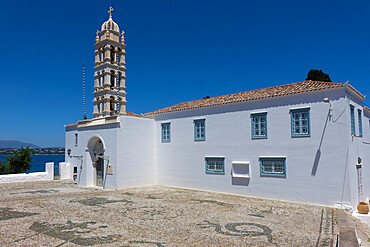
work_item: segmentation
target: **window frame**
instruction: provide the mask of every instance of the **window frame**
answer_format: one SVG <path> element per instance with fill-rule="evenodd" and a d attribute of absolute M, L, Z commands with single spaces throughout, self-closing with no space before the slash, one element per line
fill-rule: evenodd
<path fill-rule="evenodd" d="M 308 107 L 304 108 L 290 109 L 291 121 L 291 137 L 294 138 L 307 137 L 311 137 L 311 132 L 310 115 L 310 107 Z M 301 112 L 307 112 L 307 123 L 308 132 L 307 134 L 303 134 L 295 133 L 294 128 L 294 114 Z"/>
<path fill-rule="evenodd" d="M 205 157 L 205 170 L 206 174 L 210 174 L 223 175 L 225 174 L 225 157 L 219 157 L 213 156 L 215 157 Z M 211 161 L 222 161 L 222 172 L 220 169 L 219 171 L 213 170 L 209 170 L 209 167 L 208 162 Z M 215 166 L 216 168 L 216 165 Z"/>
<path fill-rule="evenodd" d="M 263 177 L 275 177 L 286 178 L 286 157 L 259 157 L 260 169 L 260 176 Z M 263 161 L 283 161 L 283 173 L 268 173 L 264 172 L 263 165 Z"/>
<path fill-rule="evenodd" d="M 351 135 L 356 135 L 355 119 L 355 109 L 354 105 L 351 105 L 350 103 L 350 113 L 351 129 Z"/>
<path fill-rule="evenodd" d="M 363 137 L 362 121 L 362 110 L 360 109 L 358 109 L 358 121 L 359 133 L 359 137 Z"/>
<path fill-rule="evenodd" d="M 170 143 L 171 141 L 171 122 L 167 122 L 165 123 L 161 123 L 161 142 L 164 143 Z M 168 128 L 168 139 L 163 138 L 165 137 L 164 131 L 165 129 L 164 127 Z"/>
<path fill-rule="evenodd" d="M 206 129 L 205 120 L 207 119 L 195 119 L 197 120 L 193 120 L 194 128 L 194 141 L 196 142 L 201 141 L 205 141 L 206 139 Z M 202 137 L 197 138 L 197 124 L 199 123 L 203 123 L 204 127 L 203 126 L 204 132 L 204 136 Z"/>
<path fill-rule="evenodd" d="M 262 112 L 260 113 L 251 113 L 251 136 L 253 140 L 256 139 L 267 139 L 267 112 Z M 254 118 L 257 117 L 262 117 L 262 115 L 265 119 L 265 135 L 263 136 L 256 136 L 255 133 L 255 125 Z"/>
<path fill-rule="evenodd" d="M 78 133 L 75 133 L 75 147 L 78 147 Z"/>

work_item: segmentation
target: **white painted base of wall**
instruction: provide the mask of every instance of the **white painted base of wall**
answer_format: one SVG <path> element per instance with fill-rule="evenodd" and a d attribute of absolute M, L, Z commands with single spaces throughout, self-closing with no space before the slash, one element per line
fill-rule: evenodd
<path fill-rule="evenodd" d="M 26 174 L 25 173 L 19 174 L 14 174 L 0 175 L 0 183 L 8 183 L 23 182 L 34 181 L 53 180 L 54 178 L 54 162 L 50 162 L 45 164 L 45 172 L 37 172 Z"/>
<path fill-rule="evenodd" d="M 73 179 L 72 170 L 72 166 L 68 163 L 64 162 L 60 162 L 59 165 L 59 170 L 60 180 L 67 179 Z"/>

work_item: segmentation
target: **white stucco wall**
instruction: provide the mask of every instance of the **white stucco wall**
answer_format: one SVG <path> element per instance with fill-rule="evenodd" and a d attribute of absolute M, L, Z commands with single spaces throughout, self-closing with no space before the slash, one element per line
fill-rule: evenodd
<path fill-rule="evenodd" d="M 54 162 L 50 162 L 45 164 L 45 172 L 37 172 L 26 174 L 27 173 L 15 174 L 0 175 L 0 183 L 4 183 L 25 182 L 34 181 L 53 180 L 54 178 Z"/>
<path fill-rule="evenodd" d="M 107 163 L 116 163 L 117 145 L 117 130 L 120 126 L 117 124 L 112 125 L 97 126 L 82 128 L 76 128 L 78 127 L 69 128 L 66 132 L 65 146 L 66 150 L 71 149 L 71 156 L 70 158 L 66 152 L 65 161 L 71 165 L 71 169 L 76 166 L 78 168 L 78 172 L 77 184 L 83 186 L 95 186 L 96 171 L 91 158 L 92 151 L 88 149 L 88 143 L 92 138 L 97 137 L 102 140 L 105 151 L 104 152 L 104 156 L 110 159 L 104 160 L 104 188 L 115 189 L 116 187 L 115 176 L 106 174 Z M 76 147 L 75 143 L 75 134 L 78 133 L 78 143 Z"/>
<path fill-rule="evenodd" d="M 228 105 L 160 115 L 156 117 L 156 136 L 158 176 L 158 184 L 177 186 L 279 199 L 319 204 L 334 205 L 340 200 L 352 202 L 351 189 L 346 187 L 346 179 L 351 179 L 346 175 L 346 156 L 349 137 L 347 131 L 348 112 L 344 89 L 337 89 L 328 91 L 303 94 L 237 104 Z M 291 138 L 291 124 L 290 109 L 310 106 L 311 137 L 299 138 Z M 259 160 L 260 156 L 286 156 L 286 178 L 268 177 L 260 176 L 260 167 Z M 251 140 L 251 112 L 267 112 L 268 138 L 259 140 Z M 220 175 L 205 174 L 205 156 L 225 156 L 225 175 Z M 231 161 L 250 161 L 251 179 L 232 179 L 231 174 Z M 206 142 L 194 142 L 194 133 L 193 120 L 206 118 Z M 162 122 L 171 122 L 171 143 L 161 143 L 161 126 Z M 333 106 L 333 116 L 330 120 L 328 116 L 329 104 L 322 102 L 327 96 Z"/>
<path fill-rule="evenodd" d="M 366 201 L 370 196 L 370 183 L 369 179 L 370 171 L 369 167 L 370 159 L 370 144 L 366 144 L 370 142 L 369 116 L 362 106 L 362 102 L 351 95 L 348 95 L 348 105 L 354 105 L 355 129 L 355 135 L 349 135 L 348 142 L 348 181 L 347 188 L 350 189 L 352 205 L 354 205 L 361 201 Z M 358 158 L 361 158 L 362 162 L 361 170 L 362 176 L 362 196 L 359 191 L 358 167 L 356 166 L 358 163 Z M 359 134 L 359 121 L 358 110 L 361 110 L 362 114 L 362 130 L 363 134 L 361 137 Z M 351 125 L 350 110 L 348 110 L 348 128 L 350 134 L 351 132 Z"/>
<path fill-rule="evenodd" d="M 118 144 L 117 162 L 115 166 L 115 171 L 117 175 L 117 188 L 121 188 L 151 185 L 155 184 L 156 173 L 155 144 L 155 136 L 154 132 L 155 128 L 155 121 L 151 119 L 140 118 L 136 117 L 121 116 L 121 127 L 118 132 L 117 144 Z"/>
<path fill-rule="evenodd" d="M 355 207 L 359 200 L 356 165 L 358 156 L 362 158 L 363 196 L 364 201 L 370 191 L 370 182 L 367 178 L 370 174 L 369 146 L 366 141 L 370 142 L 369 113 L 363 112 L 363 137 L 352 137 L 350 133 L 350 117 L 349 104 L 355 105 L 357 125 L 357 109 L 362 109 L 361 102 L 341 88 L 335 89 L 220 106 L 157 115 L 151 118 L 143 118 L 120 116 L 118 124 L 83 128 L 68 127 L 66 133 L 66 150 L 71 149 L 71 158 L 66 154 L 66 160 L 72 172 L 74 166 L 78 167 L 78 184 L 84 186 L 95 186 L 95 171 L 91 159 L 91 151 L 87 149 L 90 138 L 98 137 L 103 141 L 106 158 L 104 171 L 105 175 L 104 188 L 116 189 L 157 184 L 231 193 L 284 200 L 335 206 L 338 202 L 347 203 Z M 290 109 L 310 107 L 310 137 L 291 138 L 291 120 Z M 259 159 L 264 156 L 277 157 L 286 157 L 286 178 L 261 176 Z M 251 140 L 251 113 L 267 112 L 267 139 Z M 225 175 L 205 174 L 205 156 L 225 156 Z M 233 161 L 249 162 L 249 170 L 250 178 L 233 178 L 231 174 Z M 194 142 L 194 119 L 206 119 L 206 141 Z M 161 143 L 161 123 L 171 122 L 171 143 Z M 322 101 L 328 97 L 333 107 L 333 115 L 329 117 L 329 104 Z M 107 164 L 113 165 L 113 175 L 106 175 Z M 78 133 L 78 145 L 75 147 L 75 133 Z"/>
<path fill-rule="evenodd" d="M 78 174 L 77 183 L 82 186 L 95 186 L 96 171 L 92 164 L 90 151 L 87 149 L 89 141 L 92 137 L 97 137 L 103 141 L 105 152 L 103 155 L 110 158 L 104 161 L 104 188 L 114 189 L 155 184 L 155 165 L 154 120 L 127 116 L 119 116 L 119 124 L 103 126 L 99 126 L 84 128 L 69 128 L 66 132 L 66 150 L 71 149 L 71 158 L 66 154 L 65 161 L 70 164 L 72 171 L 74 166 L 78 166 Z M 113 174 L 107 174 L 107 165 L 113 165 Z M 75 134 L 78 133 L 78 143 L 76 147 L 75 143 Z"/>
<path fill-rule="evenodd" d="M 72 166 L 68 163 L 64 162 L 60 162 L 59 165 L 59 170 L 60 180 L 67 179 L 73 179 L 73 170 Z"/>

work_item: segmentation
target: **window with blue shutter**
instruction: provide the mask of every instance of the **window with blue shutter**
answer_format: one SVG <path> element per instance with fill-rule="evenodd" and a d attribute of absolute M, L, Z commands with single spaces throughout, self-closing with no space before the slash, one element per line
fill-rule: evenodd
<path fill-rule="evenodd" d="M 354 106 L 352 105 L 350 105 L 350 110 L 351 126 L 351 134 L 354 135 L 356 134 L 355 129 L 355 115 Z"/>
<path fill-rule="evenodd" d="M 362 123 L 362 112 L 359 108 L 358 111 L 358 120 L 359 132 L 359 136 L 361 137 L 363 136 Z"/>
<path fill-rule="evenodd" d="M 209 174 L 224 174 L 224 158 L 218 157 L 207 157 L 205 158 L 206 168 L 206 173 Z"/>
<path fill-rule="evenodd" d="M 263 176 L 283 177 L 286 177 L 286 158 L 277 158 L 271 157 L 273 158 L 260 158 L 260 175 Z"/>
<path fill-rule="evenodd" d="M 267 113 L 257 113 L 255 114 L 251 114 L 252 128 L 252 139 L 266 139 L 267 137 L 267 116 L 266 118 Z"/>
<path fill-rule="evenodd" d="M 194 141 L 205 141 L 205 119 L 200 119 L 198 120 L 194 120 Z"/>
<path fill-rule="evenodd" d="M 308 108 L 303 108 L 301 109 L 294 109 L 290 110 L 291 116 L 291 133 L 292 137 L 310 137 L 310 109 Z"/>
<path fill-rule="evenodd" d="M 170 123 L 163 123 L 161 124 L 162 128 L 162 143 L 169 143 L 170 141 L 171 132 L 170 131 Z"/>

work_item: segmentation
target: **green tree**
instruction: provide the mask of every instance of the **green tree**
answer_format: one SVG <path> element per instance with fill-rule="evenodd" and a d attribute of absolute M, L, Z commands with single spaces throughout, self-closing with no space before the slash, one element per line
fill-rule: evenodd
<path fill-rule="evenodd" d="M 5 174 L 9 174 L 10 172 L 10 168 L 9 163 L 8 163 L 4 161 L 0 161 L 0 175 Z"/>
<path fill-rule="evenodd" d="M 321 70 L 315 69 L 311 69 L 308 73 L 306 80 L 319 81 L 328 82 L 332 82 L 329 75 L 325 73 Z"/>
<path fill-rule="evenodd" d="M 33 160 L 31 156 L 33 153 L 34 155 L 34 151 L 28 147 L 24 148 L 22 146 L 22 148 L 14 152 L 13 155 L 6 158 L 6 162 L 0 162 L 0 174 L 12 174 L 25 172 L 26 170 L 30 169 Z"/>

